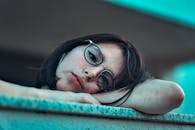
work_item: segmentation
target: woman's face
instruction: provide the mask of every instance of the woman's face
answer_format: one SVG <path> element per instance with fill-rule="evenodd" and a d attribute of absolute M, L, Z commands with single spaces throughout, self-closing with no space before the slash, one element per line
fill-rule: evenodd
<path fill-rule="evenodd" d="M 99 44 L 95 44 L 95 46 L 84 45 L 78 46 L 72 49 L 69 53 L 65 55 L 64 59 L 60 61 L 56 71 L 56 76 L 57 80 L 56 85 L 57 90 L 67 91 L 78 92 L 91 93 L 95 93 L 101 90 L 102 88 L 102 84 L 107 84 L 111 83 L 112 78 L 109 77 L 111 77 L 115 78 L 121 71 L 123 67 L 124 59 L 122 52 L 122 51 L 118 45 L 111 43 L 101 43 Z M 103 82 L 105 78 L 108 78 L 105 83 Z"/>

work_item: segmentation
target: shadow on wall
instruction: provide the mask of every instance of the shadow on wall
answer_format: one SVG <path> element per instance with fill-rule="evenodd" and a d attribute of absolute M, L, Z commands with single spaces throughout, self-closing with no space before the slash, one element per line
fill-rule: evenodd
<path fill-rule="evenodd" d="M 173 111 L 173 112 L 189 114 L 195 114 L 195 104 L 194 100 L 195 94 L 195 61 L 180 65 L 174 68 L 171 73 L 170 79 L 176 82 L 181 85 L 185 93 L 185 99 L 182 105 L 178 108 Z"/>

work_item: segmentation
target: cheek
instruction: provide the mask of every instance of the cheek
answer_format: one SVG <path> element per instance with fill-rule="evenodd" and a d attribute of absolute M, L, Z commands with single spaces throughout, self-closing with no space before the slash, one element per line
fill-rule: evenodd
<path fill-rule="evenodd" d="M 69 71 L 71 71 L 77 69 L 84 69 L 82 68 L 86 67 L 87 63 L 84 57 L 81 52 L 79 53 L 80 52 L 75 53 L 77 52 L 73 53 L 71 53 L 68 55 L 67 56 L 64 60 L 60 65 L 60 70 Z"/>
<path fill-rule="evenodd" d="M 87 65 L 87 63 L 83 55 L 83 53 L 76 53 L 70 57 L 69 57 L 68 61 L 72 64 L 69 65 L 78 66 L 83 66 Z"/>

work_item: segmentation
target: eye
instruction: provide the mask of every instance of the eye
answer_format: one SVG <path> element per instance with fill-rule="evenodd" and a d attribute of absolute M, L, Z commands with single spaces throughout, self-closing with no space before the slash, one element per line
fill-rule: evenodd
<path fill-rule="evenodd" d="M 96 57 L 92 52 L 88 51 L 88 57 L 92 62 L 96 63 L 97 62 L 97 58 Z"/>
<path fill-rule="evenodd" d="M 103 56 L 99 48 L 93 44 L 90 45 L 85 49 L 84 54 L 86 61 L 90 64 L 95 66 L 100 65 L 103 61 Z"/>
<path fill-rule="evenodd" d="M 109 73 L 105 72 L 100 75 L 102 76 L 99 76 L 98 81 L 98 85 L 102 91 L 103 90 L 111 89 L 111 88 L 113 85 L 113 78 L 112 77 Z"/>

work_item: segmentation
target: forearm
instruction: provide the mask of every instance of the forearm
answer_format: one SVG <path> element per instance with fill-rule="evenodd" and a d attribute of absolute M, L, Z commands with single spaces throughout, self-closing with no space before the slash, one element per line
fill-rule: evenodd
<path fill-rule="evenodd" d="M 179 85 L 173 82 L 155 79 L 153 80 L 149 80 L 137 86 L 133 91 L 130 97 L 122 106 L 127 107 L 131 107 L 137 110 L 141 111 L 145 113 L 156 114 L 162 114 L 168 112 L 177 107 L 180 106 L 183 100 L 184 96 L 183 90 L 181 89 Z"/>
<path fill-rule="evenodd" d="M 135 87 L 128 99 L 120 106 L 125 107 L 132 108 L 145 113 L 156 114 L 160 114 L 165 113 L 177 107 L 182 103 L 184 96 L 184 94 L 181 88 L 176 84 L 172 82 L 162 80 L 154 79 L 153 80 L 149 80 Z M 101 102 L 112 102 L 123 96 L 127 91 L 115 91 L 113 92 L 105 93 L 103 94 L 95 95 L 93 96 Z M 122 100 L 119 104 L 123 102 L 125 100 Z"/>
<path fill-rule="evenodd" d="M 54 90 L 50 91 L 52 90 L 39 89 L 32 87 L 24 86 L 8 82 L 0 80 L 0 94 L 3 95 L 8 95 L 18 97 L 34 98 L 43 99 L 58 100 L 62 100 L 63 97 L 63 101 L 69 101 L 73 100 L 72 97 L 72 93 L 70 92 L 52 91 Z"/>
<path fill-rule="evenodd" d="M 75 93 L 68 91 L 59 91 L 53 90 L 39 89 L 32 87 L 23 86 L 7 82 L 0 80 L 0 95 L 6 95 L 18 97 L 34 98 L 41 99 L 45 99 L 68 102 L 76 102 L 85 103 L 98 104 L 100 103 L 89 94 L 85 93 Z"/>
<path fill-rule="evenodd" d="M 0 94 L 3 95 L 7 95 L 23 97 L 34 97 L 38 96 L 38 93 L 35 93 L 36 89 L 37 88 L 27 87 L 15 84 L 0 80 Z"/>

